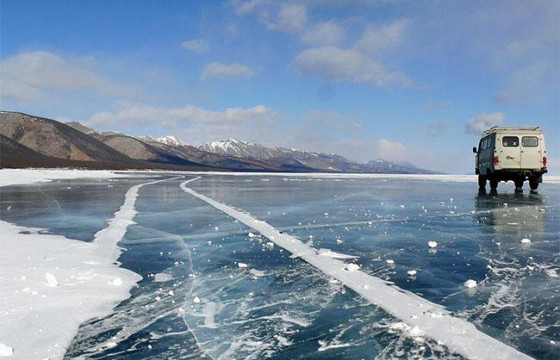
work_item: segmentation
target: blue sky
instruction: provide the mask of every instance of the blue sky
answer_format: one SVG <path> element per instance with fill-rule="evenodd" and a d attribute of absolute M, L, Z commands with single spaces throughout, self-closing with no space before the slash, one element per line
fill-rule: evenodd
<path fill-rule="evenodd" d="M 381 158 L 394 161 L 407 161 L 426 168 L 460 174 L 473 172 L 472 146 L 477 143 L 480 131 L 494 125 L 541 125 L 547 136 L 550 168 L 560 167 L 560 13 L 560 5 L 553 1 L 430 1 L 384 0 L 330 1 L 312 0 L 290 1 L 253 0 L 211 1 L 51 1 L 1 0 L 1 108 L 68 121 L 75 120 L 103 131 L 113 130 L 135 135 L 173 135 L 193 145 L 231 137 L 273 146 L 277 145 L 344 155 L 352 160 L 365 161 Z"/>

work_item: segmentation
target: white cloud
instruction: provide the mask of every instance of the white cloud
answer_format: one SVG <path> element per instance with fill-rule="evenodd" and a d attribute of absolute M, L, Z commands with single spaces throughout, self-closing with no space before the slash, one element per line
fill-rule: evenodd
<path fill-rule="evenodd" d="M 294 61 L 295 68 L 301 73 L 305 74 L 318 75 L 331 80 L 340 81 L 353 81 L 359 83 L 364 83 L 376 86 L 383 87 L 395 85 L 406 87 L 412 86 L 412 81 L 402 72 L 386 68 L 382 63 L 369 58 L 358 51 L 353 49 L 342 49 L 338 47 L 330 46 L 309 49 L 304 51 L 297 56 Z"/>
<path fill-rule="evenodd" d="M 143 125 L 157 123 L 161 123 L 165 120 L 169 124 L 181 124 L 196 123 L 216 125 L 225 124 L 240 123 L 252 121 L 256 121 L 260 122 L 274 119 L 276 115 L 271 109 L 263 105 L 259 105 L 249 108 L 228 108 L 222 111 L 207 110 L 196 106 L 190 105 L 180 108 L 161 108 L 139 103 L 118 102 L 115 107 L 115 111 L 111 112 L 99 112 L 90 117 L 86 122 L 89 126 L 101 126 L 108 127 L 122 124 L 133 125 Z"/>
<path fill-rule="evenodd" d="M 271 29 L 284 31 L 287 32 L 296 32 L 304 28 L 307 21 L 307 14 L 305 6 L 298 4 L 289 4 L 283 4 L 278 15 L 275 23 L 270 24 Z"/>
<path fill-rule="evenodd" d="M 227 108 L 223 110 L 211 110 L 192 105 L 178 108 L 169 108 L 157 107 L 141 103 L 118 102 L 112 111 L 100 112 L 96 113 L 83 123 L 100 131 L 118 131 L 140 135 L 174 135 L 192 144 L 196 144 L 218 139 L 225 139 L 231 137 L 258 142 L 268 142 L 276 140 L 279 133 L 276 128 L 280 114 L 263 105 L 246 108 Z"/>
<path fill-rule="evenodd" d="M 201 77 L 203 79 L 221 78 L 228 77 L 250 77 L 255 74 L 245 65 L 241 64 L 222 64 L 214 62 L 205 66 L 202 72 Z"/>
<path fill-rule="evenodd" d="M 470 119 L 466 125 L 465 131 L 468 133 L 479 134 L 492 127 L 502 125 L 505 121 L 505 115 L 501 112 L 494 113 L 484 113 L 480 115 L 474 117 Z"/>
<path fill-rule="evenodd" d="M 267 2 L 265 1 L 267 0 L 251 0 L 247 1 L 241 0 L 232 0 L 232 4 L 235 8 L 237 14 L 240 15 L 244 15 L 252 13 L 258 8 Z"/>
<path fill-rule="evenodd" d="M 402 43 L 406 33 L 406 31 L 410 24 L 410 20 L 405 19 L 380 27 L 379 26 L 369 25 L 365 31 L 361 39 L 356 43 L 356 49 L 358 49 L 362 52 L 374 56 L 379 56 L 397 47 Z"/>
<path fill-rule="evenodd" d="M 336 22 L 331 20 L 332 21 L 318 23 L 306 32 L 301 38 L 303 42 L 313 45 L 335 45 L 339 43 L 344 39 L 345 35 L 345 31 L 343 27 Z"/>
<path fill-rule="evenodd" d="M 130 89 L 106 78 L 95 71 L 95 59 L 90 57 L 78 58 L 62 57 L 46 51 L 22 53 L 2 61 L 0 67 L 2 76 L 1 97 L 15 100 L 19 102 L 30 103 L 41 99 L 48 93 L 54 91 L 65 91 L 86 90 L 113 94 L 130 90 Z"/>
<path fill-rule="evenodd" d="M 202 39 L 191 39 L 193 40 L 184 41 L 181 45 L 181 47 L 192 52 L 194 52 L 200 54 L 208 52 L 210 49 L 209 43 L 206 41 Z"/>
<path fill-rule="evenodd" d="M 436 137 L 441 136 L 447 132 L 447 129 L 453 125 L 453 121 L 440 121 L 436 122 L 433 122 L 427 125 L 427 131 L 428 135 L 432 137 Z"/>
<path fill-rule="evenodd" d="M 252 14 L 256 15 L 259 22 L 271 30 L 280 31 L 291 33 L 295 33 L 303 31 L 308 20 L 306 5 L 294 2 L 290 2 L 286 3 L 278 1 L 256 0 L 245 1 L 239 0 L 234 0 L 232 4 L 237 14 L 242 16 Z"/>
<path fill-rule="evenodd" d="M 406 161 L 410 161 L 411 157 L 410 158 L 411 152 L 407 146 L 400 142 L 396 142 L 385 139 L 379 139 L 375 144 L 376 149 L 375 150 L 378 157 L 386 160 L 399 162 Z"/>

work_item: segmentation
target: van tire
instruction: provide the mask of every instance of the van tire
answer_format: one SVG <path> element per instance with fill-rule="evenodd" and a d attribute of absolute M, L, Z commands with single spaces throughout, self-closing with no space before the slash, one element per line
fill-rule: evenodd
<path fill-rule="evenodd" d="M 538 187 L 540 182 L 542 181 L 542 178 L 540 177 L 536 177 L 538 178 L 530 178 L 529 181 L 529 185 L 531 190 L 537 190 Z"/>
<path fill-rule="evenodd" d="M 487 179 L 487 177 L 479 174 L 478 176 L 478 180 L 479 188 L 483 189 L 484 188 L 486 187 Z"/>
<path fill-rule="evenodd" d="M 490 186 L 491 190 L 496 190 L 498 186 L 498 181 L 499 183 L 498 179 L 492 177 L 488 180 L 490 181 Z"/>
<path fill-rule="evenodd" d="M 524 180 L 522 179 L 517 179 L 519 180 L 514 180 L 514 182 L 516 189 L 521 189 L 523 186 Z"/>

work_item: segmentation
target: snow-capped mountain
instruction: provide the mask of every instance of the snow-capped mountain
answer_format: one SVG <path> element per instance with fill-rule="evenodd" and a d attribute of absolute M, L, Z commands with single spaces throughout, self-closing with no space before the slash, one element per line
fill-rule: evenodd
<path fill-rule="evenodd" d="M 171 146 L 188 146 L 190 145 L 183 141 L 176 138 L 175 136 L 170 135 L 168 136 L 167 136 L 155 138 L 155 140 L 163 144 Z"/>
<path fill-rule="evenodd" d="M 239 140 L 234 138 L 231 138 L 224 141 L 214 141 L 198 146 L 200 150 L 206 151 L 218 154 L 247 158 L 258 160 L 267 160 L 273 158 L 280 157 L 290 152 L 291 150 L 280 147 L 269 148 L 259 144 Z"/>
<path fill-rule="evenodd" d="M 399 164 L 381 160 L 377 160 L 362 164 L 347 159 L 342 156 L 334 154 L 328 154 L 291 149 L 283 147 L 266 147 L 262 145 L 231 138 L 223 141 L 214 141 L 198 146 L 198 149 L 216 154 L 232 156 L 239 158 L 286 164 L 304 169 L 310 169 L 313 171 L 336 172 L 371 173 L 429 173 L 429 171 L 417 168 L 409 164 Z"/>

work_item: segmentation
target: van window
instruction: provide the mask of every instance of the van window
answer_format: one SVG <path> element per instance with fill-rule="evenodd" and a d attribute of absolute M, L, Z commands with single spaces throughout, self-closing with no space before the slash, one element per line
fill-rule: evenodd
<path fill-rule="evenodd" d="M 522 139 L 522 146 L 525 147 L 537 147 L 538 145 L 538 137 L 534 136 L 523 136 Z"/>
<path fill-rule="evenodd" d="M 502 143 L 504 147 L 518 147 L 519 145 L 519 138 L 516 136 L 504 136 L 502 140 Z"/>
<path fill-rule="evenodd" d="M 484 138 L 480 141 L 479 150 L 485 150 L 490 148 L 493 147 L 494 136 L 489 136 Z"/>

